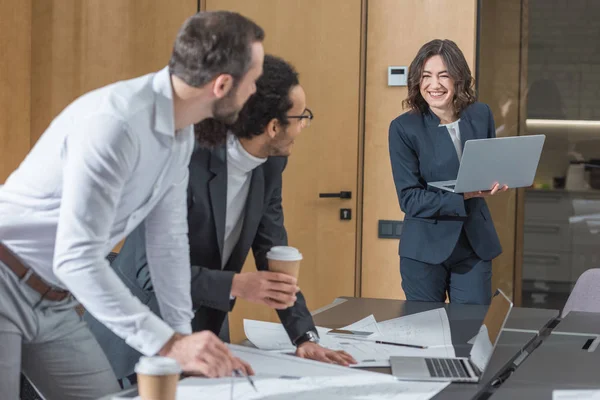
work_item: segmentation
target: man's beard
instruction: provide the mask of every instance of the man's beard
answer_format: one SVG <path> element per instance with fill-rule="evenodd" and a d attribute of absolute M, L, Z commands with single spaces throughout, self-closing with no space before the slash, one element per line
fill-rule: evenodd
<path fill-rule="evenodd" d="M 290 145 L 287 139 L 287 127 L 284 128 L 284 130 L 280 131 L 275 137 L 270 144 L 268 153 L 270 157 L 271 156 L 288 157 L 289 155 L 289 147 Z M 288 142 L 287 146 L 283 145 Z"/>
<path fill-rule="evenodd" d="M 237 89 L 232 89 L 225 97 L 215 102 L 213 106 L 213 117 L 205 119 L 194 126 L 195 135 L 197 140 L 202 147 L 212 148 L 225 144 L 228 131 L 231 129 L 231 125 L 237 121 L 239 114 L 241 110 L 234 107 Z"/>
<path fill-rule="evenodd" d="M 236 90 L 232 90 L 227 96 L 223 98 L 216 101 L 213 106 L 213 118 L 218 121 L 222 122 L 229 125 L 235 123 L 238 118 L 241 108 L 237 108 L 235 105 Z"/>

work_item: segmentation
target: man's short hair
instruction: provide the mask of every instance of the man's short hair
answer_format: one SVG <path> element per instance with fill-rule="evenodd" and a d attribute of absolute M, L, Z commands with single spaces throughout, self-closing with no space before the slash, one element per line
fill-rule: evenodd
<path fill-rule="evenodd" d="M 271 55 L 266 55 L 264 60 L 262 76 L 256 82 L 257 89 L 255 94 L 251 96 L 241 111 L 237 121 L 233 125 L 231 130 L 239 138 L 249 138 L 262 134 L 271 120 L 276 119 L 284 126 L 290 124 L 286 113 L 294 106 L 289 96 L 291 89 L 299 84 L 298 74 L 294 67 L 282 59 Z"/>
<path fill-rule="evenodd" d="M 223 11 L 216 11 L 212 12 L 200 12 L 187 19 L 181 28 L 175 41 L 169 65 L 169 71 L 189 85 L 195 87 L 202 87 L 220 74 L 230 74 L 236 82 L 243 77 L 250 67 L 252 56 L 252 44 L 264 41 L 264 32 L 262 28 L 252 21 L 238 13 Z"/>
<path fill-rule="evenodd" d="M 210 117 L 195 125 L 196 136 L 200 144 L 205 147 L 212 147 L 223 144 L 225 137 L 225 133 L 229 130 L 239 138 L 251 138 L 262 134 L 271 120 L 275 118 L 284 126 L 290 123 L 286 113 L 293 107 L 290 97 L 290 91 L 299 84 L 298 74 L 292 65 L 280 58 L 266 54 L 264 60 L 263 73 L 256 83 L 256 91 L 245 104 L 236 121 L 231 127 Z"/>

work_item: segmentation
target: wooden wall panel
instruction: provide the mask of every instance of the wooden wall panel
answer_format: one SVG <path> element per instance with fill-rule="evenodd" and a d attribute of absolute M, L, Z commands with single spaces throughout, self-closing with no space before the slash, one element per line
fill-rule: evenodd
<path fill-rule="evenodd" d="M 182 23 L 199 9 L 197 0 L 181 0 L 149 2 L 145 0 L 33 0 L 30 18 L 32 22 L 31 53 L 31 129 L 27 136 L 32 147 L 55 116 L 74 99 L 89 91 L 117 81 L 143 75 L 160 69 L 167 65 L 176 35 Z M 114 250 L 120 250 L 121 243 Z M 17 162 L 21 160 L 26 150 Z"/>
<path fill-rule="evenodd" d="M 364 176 L 364 204 L 362 242 L 362 297 L 404 298 L 399 271 L 398 240 L 377 239 L 378 220 L 399 220 L 403 218 L 392 178 L 388 147 L 388 128 L 391 120 L 403 112 L 400 104 L 407 94 L 406 87 L 387 87 L 387 66 L 409 66 L 420 47 L 428 41 L 437 38 L 454 40 L 463 51 L 472 69 L 475 63 L 476 23 L 476 0 L 439 1 L 435 0 L 377 0 L 368 2 L 366 88 Z"/>
<path fill-rule="evenodd" d="M 31 87 L 30 83 L 31 69 L 31 10 L 32 4 L 30 0 L 21 0 L 17 1 L 0 1 L 0 15 L 2 19 L 0 26 L 0 53 L 2 57 L 0 64 L 0 106 L 0 156 L 0 186 L 9 175 L 19 164 L 30 148 L 30 97 Z"/>
<path fill-rule="evenodd" d="M 155 71 L 167 65 L 176 34 L 183 21 L 197 11 L 197 0 L 149 1 L 144 0 L 33 0 L 32 64 L 32 144 L 37 140 L 54 117 L 75 98 L 91 90 L 119 80 L 131 78 Z"/>

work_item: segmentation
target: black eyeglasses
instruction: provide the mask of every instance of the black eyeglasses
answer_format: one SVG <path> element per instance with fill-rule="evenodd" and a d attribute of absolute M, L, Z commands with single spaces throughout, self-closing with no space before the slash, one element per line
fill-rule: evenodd
<path fill-rule="evenodd" d="M 287 118 L 300 119 L 303 124 L 305 124 L 305 126 L 309 126 L 314 116 L 311 110 L 307 108 L 306 108 L 302 115 L 294 116 L 292 116 L 288 115 Z"/>

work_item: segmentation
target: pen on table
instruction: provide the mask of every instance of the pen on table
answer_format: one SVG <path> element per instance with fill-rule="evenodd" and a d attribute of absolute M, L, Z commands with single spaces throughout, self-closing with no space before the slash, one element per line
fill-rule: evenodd
<path fill-rule="evenodd" d="M 249 382 L 256 392 L 258 392 L 258 391 L 252 379 L 248 374 L 244 374 L 240 369 L 235 369 L 234 372 L 235 373 L 240 377 L 241 377 L 245 376 Z"/>
<path fill-rule="evenodd" d="M 346 339 L 350 339 L 364 342 L 368 342 L 380 344 L 393 345 L 412 348 L 425 349 L 429 347 L 427 346 L 415 345 L 392 342 L 382 341 L 375 341 L 364 338 L 357 338 L 349 336 L 344 338 Z M 343 342 L 340 344 L 344 344 Z"/>
<path fill-rule="evenodd" d="M 397 343 L 393 342 L 381 341 L 375 341 L 375 343 L 388 345 L 392 345 L 406 347 L 422 349 L 426 349 L 428 347 L 426 346 L 417 345 L 407 344 Z"/>

